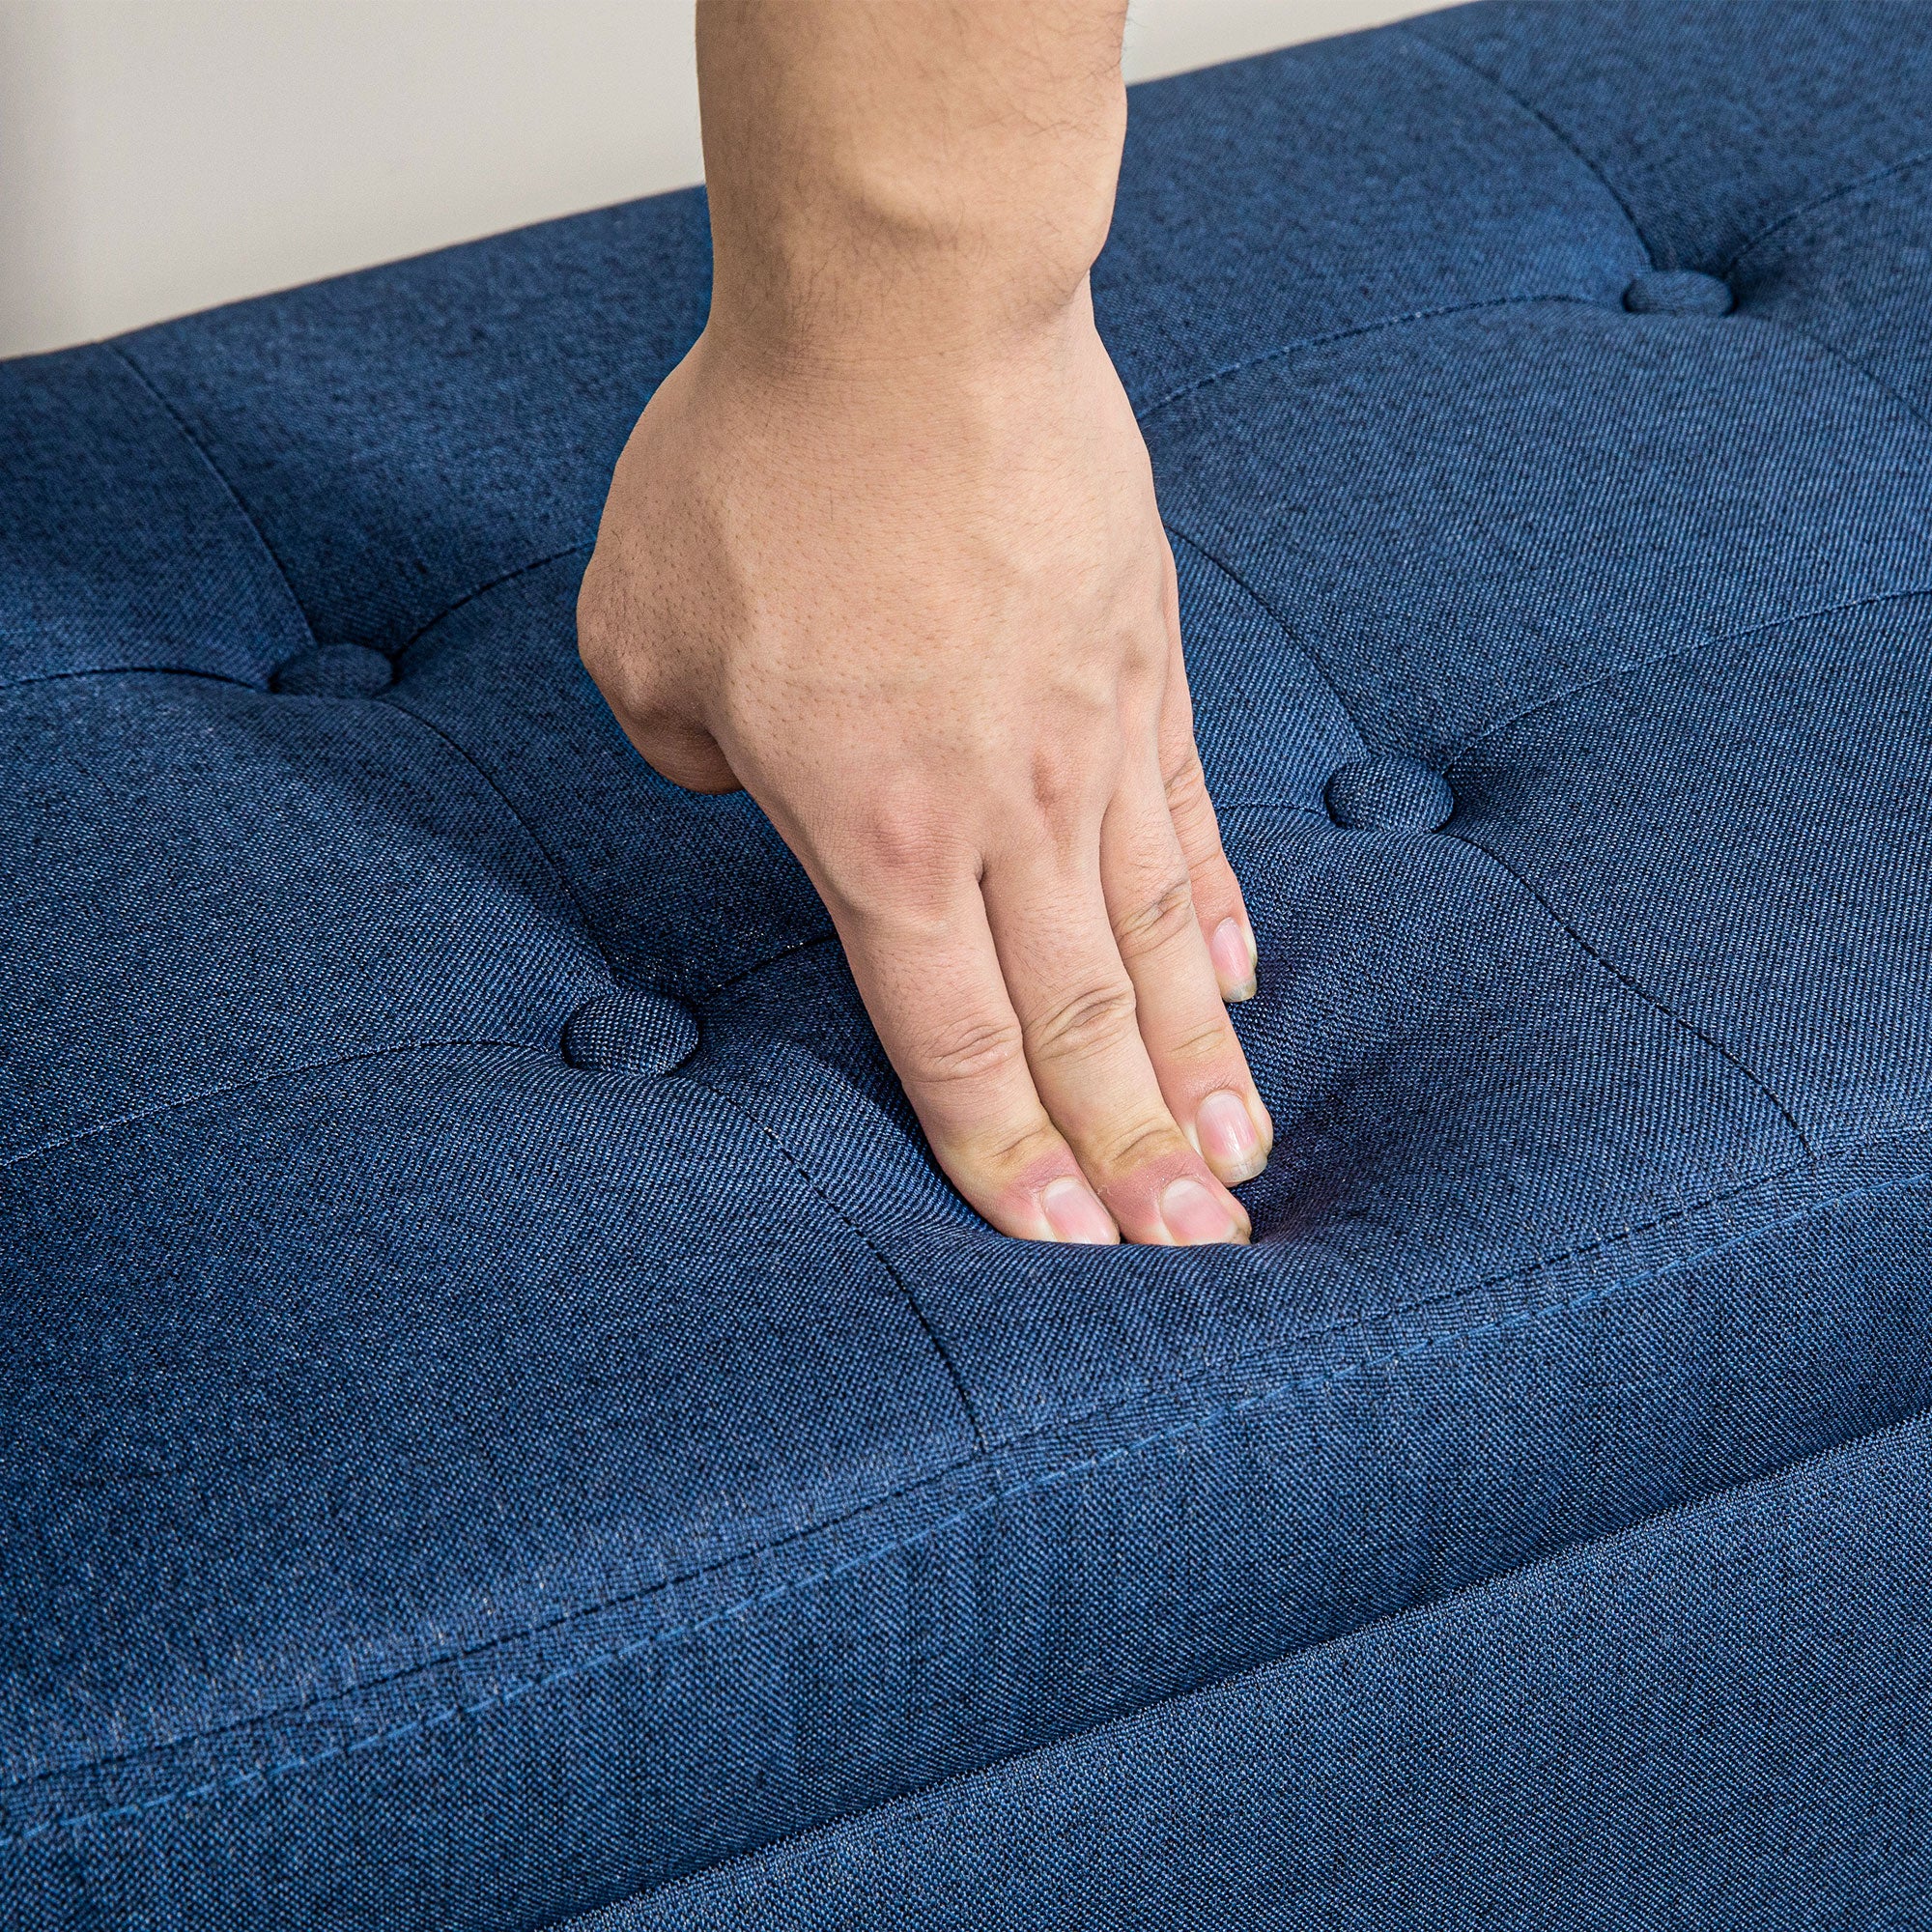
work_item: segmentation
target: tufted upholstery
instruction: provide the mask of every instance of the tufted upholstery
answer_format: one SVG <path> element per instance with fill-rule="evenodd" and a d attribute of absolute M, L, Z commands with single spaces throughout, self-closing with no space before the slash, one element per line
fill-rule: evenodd
<path fill-rule="evenodd" d="M 1922 1738 L 1932 1719 L 1926 1410 L 1932 1404 L 1932 14 L 1913 0 L 1500 0 L 1141 89 L 1095 304 L 1147 432 L 1178 557 L 1205 758 L 1261 935 L 1262 993 L 1237 1021 L 1280 1134 L 1246 1251 L 1096 1251 L 1009 1243 L 976 1221 L 929 1165 L 806 881 L 753 806 L 676 793 L 632 755 L 575 660 L 571 610 L 605 480 L 633 416 L 703 320 L 708 243 L 695 192 L 583 216 L 0 369 L 0 1925 L 525 1928 L 640 1895 L 602 1926 L 1445 1923 L 1908 1923 L 1932 1876 Z"/>

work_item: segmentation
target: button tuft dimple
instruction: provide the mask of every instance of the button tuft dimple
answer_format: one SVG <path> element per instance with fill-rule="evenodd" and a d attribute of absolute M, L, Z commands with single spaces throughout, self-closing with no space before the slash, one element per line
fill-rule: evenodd
<path fill-rule="evenodd" d="M 563 1057 L 572 1065 L 591 1071 L 647 1075 L 668 1073 L 697 1051 L 699 1037 L 696 1019 L 688 1009 L 670 999 L 647 993 L 626 992 L 602 997 L 581 1008 L 566 1024 L 562 1043 Z"/>
<path fill-rule="evenodd" d="M 1627 311 L 1641 314 L 1725 316 L 1735 308 L 1735 297 L 1729 285 L 1716 276 L 1694 270 L 1652 270 L 1640 274 L 1627 287 L 1622 301 Z"/>
<path fill-rule="evenodd" d="M 1323 795 L 1333 822 L 1348 829 L 1392 832 L 1427 832 L 1436 829 L 1450 817 L 1455 803 L 1450 787 L 1440 775 L 1413 759 L 1389 755 L 1345 765 L 1331 775 Z"/>
<path fill-rule="evenodd" d="M 283 663 L 271 675 L 270 687 L 276 694 L 332 697 L 367 697 L 379 695 L 395 681 L 392 662 L 380 651 L 358 645 L 337 644 L 319 647 Z"/>

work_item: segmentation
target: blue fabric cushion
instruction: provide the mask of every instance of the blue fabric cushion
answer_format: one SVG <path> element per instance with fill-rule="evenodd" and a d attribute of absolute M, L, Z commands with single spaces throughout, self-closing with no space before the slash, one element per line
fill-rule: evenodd
<path fill-rule="evenodd" d="M 549 1925 L 1146 1711 L 1385 1625 L 1387 1668 L 1488 1673 L 1450 1729 L 1360 1733 L 1404 1844 L 1449 1843 L 1442 1753 L 1467 1759 L 1506 1818 L 1544 1774 L 1493 1719 L 1520 1630 L 1570 1642 L 1554 1600 L 1483 1586 L 1906 1423 L 1932 1405 L 1932 744 L 1923 731 L 1932 596 L 1932 14 L 1889 0 L 1626 0 L 1586 10 L 1495 3 L 1140 89 L 1096 305 L 1145 425 L 1177 554 L 1204 755 L 1262 941 L 1262 991 L 1236 1021 L 1281 1131 L 1246 1250 L 1098 1252 L 1001 1240 L 929 1163 L 809 884 L 753 806 L 676 792 L 632 754 L 575 659 L 572 607 L 606 476 L 633 415 L 700 326 L 708 276 L 701 198 L 665 196 L 0 369 L 0 818 L 10 916 L 0 927 L 0 1272 L 11 1345 L 0 1358 L 0 1925 L 516 1928 Z M 1586 1730 L 1622 1673 L 1663 1685 L 1651 1730 L 1740 1680 L 1723 1565 L 1684 1557 L 1656 1585 L 1671 1656 L 1633 1607 L 1546 1706 Z M 1834 1643 L 1862 1601 L 1810 1532 L 1791 1527 L 1790 1626 Z M 1843 1548 L 1884 1550 L 1918 1466 L 1850 1460 Z M 1927 1797 L 1852 1701 L 1829 1737 L 1910 1816 Z M 1748 1735 L 1713 1742 L 1714 1783 L 1799 1818 L 1815 1787 L 1747 1778 Z M 1631 1816 L 1638 1869 L 1672 1867 L 1669 1808 Z M 1625 1788 L 1579 1750 L 1575 1820 Z M 987 1912 L 1059 1909 L 987 1879 Z M 1895 1648 L 1927 1642 L 1922 1605 L 1902 1596 Z M 1458 1593 L 1459 1651 L 1424 1612 Z M 1828 1889 L 1878 1866 L 1849 1840 Z M 1275 1923 L 1258 1896 L 1217 1922 Z"/>
<path fill-rule="evenodd" d="M 1932 1891 L 1932 1812 L 1921 1765 L 1932 1714 L 1931 1426 L 1925 1418 L 1231 1681 L 578 1920 L 568 1932 L 1032 1932 L 1059 1925 L 1187 1932 L 1206 1926 L 1377 1928 L 1755 1928 L 1771 1925 L 1919 1926 Z"/>

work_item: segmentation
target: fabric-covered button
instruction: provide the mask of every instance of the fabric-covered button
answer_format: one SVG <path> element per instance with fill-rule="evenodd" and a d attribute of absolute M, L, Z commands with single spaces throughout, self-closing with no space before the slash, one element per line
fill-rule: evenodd
<path fill-rule="evenodd" d="M 1412 759 L 1391 756 L 1351 763 L 1332 773 L 1323 796 L 1333 821 L 1344 828 L 1392 832 L 1425 832 L 1436 829 L 1449 818 L 1455 805 L 1450 786 L 1440 775 Z"/>
<path fill-rule="evenodd" d="M 1692 270 L 1651 270 L 1638 275 L 1626 289 L 1623 299 L 1625 308 L 1632 313 L 1721 316 L 1731 313 L 1736 303 L 1732 289 L 1719 277 Z"/>
<path fill-rule="evenodd" d="M 338 644 L 318 647 L 284 663 L 272 674 L 270 687 L 277 694 L 337 697 L 364 697 L 379 695 L 395 681 L 392 662 L 380 651 L 356 645 Z"/>
<path fill-rule="evenodd" d="M 563 1035 L 563 1056 L 570 1064 L 592 1071 L 633 1074 L 660 1074 L 668 1072 L 696 1052 L 699 1042 L 696 1022 L 689 1010 L 672 1000 L 648 993 L 627 992 L 603 997 L 581 1008 L 568 1022 Z"/>

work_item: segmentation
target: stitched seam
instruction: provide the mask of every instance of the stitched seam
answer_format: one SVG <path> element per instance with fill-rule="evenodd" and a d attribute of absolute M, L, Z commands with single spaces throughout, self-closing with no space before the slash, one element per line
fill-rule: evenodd
<path fill-rule="evenodd" d="M 1774 1223 L 1719 1241 L 1690 1256 L 1489 1321 L 1476 1323 L 1326 1371 L 1296 1376 L 1198 1416 L 999 1490 L 908 1535 L 745 1598 L 682 1625 L 664 1628 L 528 1680 L 511 1680 L 501 1689 L 472 1703 L 440 1705 L 423 1716 L 338 1746 L 125 1805 L 53 1819 L 0 1839 L 0 1849 L 21 1846 L 50 1833 L 140 1819 L 170 1804 L 211 1799 L 281 1779 L 362 1752 L 411 1741 L 462 1716 L 477 1719 L 529 1695 L 707 1632 L 925 1543 L 1004 1503 L 1090 1475 L 1144 1451 L 1196 1435 L 1295 1393 L 1319 1393 L 1405 1363 L 1445 1354 L 1466 1343 L 1488 1343 L 1547 1319 L 1601 1305 L 1627 1288 L 1671 1276 L 1731 1249 L 1790 1230 L 1836 1208 L 1932 1182 L 1932 1173 L 1922 1173 L 1842 1192 Z"/>
<path fill-rule="evenodd" d="M 534 1054 L 544 1050 L 528 1043 L 493 1039 L 452 1037 L 412 1041 L 304 1063 L 242 1081 L 205 1089 L 147 1109 L 131 1112 L 94 1123 L 68 1136 L 37 1144 L 0 1158 L 0 1173 L 40 1156 L 69 1148 L 115 1128 L 153 1120 L 213 1098 L 249 1091 L 312 1072 L 388 1056 L 445 1047 L 497 1048 Z"/>
<path fill-rule="evenodd" d="M 132 355 L 115 340 L 98 345 L 122 362 L 168 416 L 238 509 L 281 580 L 313 644 L 320 644 L 318 634 L 288 571 L 257 518 L 185 417 Z M 523 575 L 594 547 L 590 540 L 583 540 L 508 570 L 460 595 L 425 621 L 399 646 L 386 653 L 393 658 L 401 656 L 446 617 L 489 591 Z"/>
<path fill-rule="evenodd" d="M 427 718 L 388 692 L 375 700 L 386 704 L 398 715 L 409 719 L 435 736 L 467 763 L 495 796 L 543 860 L 567 903 L 577 915 L 585 939 L 602 959 L 614 983 L 617 972 L 579 895 L 554 855 L 497 782 L 493 776 L 464 746 Z"/>
<path fill-rule="evenodd" d="M 1324 686 L 1364 752 L 1368 749 L 1363 734 L 1342 694 L 1326 670 L 1295 634 L 1284 616 L 1230 564 L 1200 541 L 1171 524 L 1164 524 L 1171 537 L 1184 544 L 1244 594 L 1281 633 L 1284 642 L 1305 662 Z"/>
<path fill-rule="evenodd" d="M 855 1869 L 831 1835 L 847 1828 L 873 1825 L 903 1805 L 916 1805 L 964 1780 L 1010 1771 L 1013 1766 L 1044 1752 L 1087 1743 L 1125 1722 L 1182 1708 L 1197 1699 L 1314 1654 L 1338 1653 L 1372 1634 L 1413 1616 L 1476 1599 L 1482 1593 L 1503 1589 L 1585 1552 L 1605 1550 L 1646 1531 L 1684 1520 L 1712 1506 L 1758 1492 L 1822 1464 L 1844 1450 L 1932 1420 L 1932 1408 L 1917 1411 L 1876 1429 L 1797 1457 L 1794 1461 L 1676 1503 L 1616 1528 L 1542 1550 L 1502 1571 L 1456 1584 L 1443 1593 L 1424 1596 L 1359 1625 L 1236 1667 L 1229 1674 L 1167 1693 L 1090 1727 L 1020 1747 L 964 1773 L 954 1772 L 867 1804 L 864 1809 L 800 1827 L 780 1837 L 725 1854 L 721 1859 L 626 1895 L 605 1911 L 663 1898 L 703 1881 L 714 1879 L 750 1860 L 781 1861 L 816 1841 L 825 1841 L 849 1871 Z M 576 1914 L 540 1931 L 568 1932 Z"/>
<path fill-rule="evenodd" d="M 1718 272 L 1720 278 L 1728 278 L 1743 260 L 1762 243 L 1804 215 L 1871 185 L 1932 160 L 1932 149 L 1917 151 L 1798 205 L 1759 231 L 1740 246 Z"/>
<path fill-rule="evenodd" d="M 753 1548 L 569 1609 L 536 1624 L 495 1635 L 335 1690 L 320 1691 L 207 1729 L 146 1743 L 79 1765 L 56 1768 L 10 1780 L 0 1791 L 18 1790 L 52 1777 L 109 1768 L 142 1755 L 227 1736 L 253 1724 L 298 1718 L 323 1705 L 361 1695 L 437 1668 L 469 1661 L 505 1643 L 530 1640 L 578 1621 L 763 1558 L 931 1487 L 971 1466 L 978 1457 L 968 1454 L 905 1484 Z M 1126 1392 L 1060 1412 L 1051 1421 L 998 1441 L 994 1448 L 1010 1451 L 1131 1406 L 1155 1390 L 1176 1393 L 1215 1373 L 1235 1372 L 1284 1350 L 1438 1308 L 1472 1293 L 1518 1281 L 1719 1208 L 1804 1171 L 1808 1163 L 1797 1162 L 1646 1220 L 1634 1222 L 1457 1288 L 1293 1333 L 1263 1349 L 1201 1357 L 1155 1383 L 1143 1379 Z M 1837 1158 L 1925 1135 L 1922 1126 L 1869 1137 L 1833 1150 Z"/>
<path fill-rule="evenodd" d="M 1201 390 L 1253 367 L 1307 350 L 1422 322 L 1504 307 L 1530 304 L 1575 304 L 1600 308 L 1605 305 L 1585 297 L 1556 293 L 1539 293 L 1471 300 L 1398 314 L 1349 327 L 1294 339 L 1219 366 L 1167 393 L 1136 412 L 1136 419 L 1144 425 L 1154 413 Z"/>
<path fill-rule="evenodd" d="M 1802 326 L 1776 315 L 1752 313 L 1744 319 L 1798 336 L 1859 376 L 1919 424 L 1932 426 L 1932 417 L 1927 417 L 1918 407 L 1863 363 L 1826 338 Z"/>
<path fill-rule="evenodd" d="M 1706 647 L 1736 642 L 1812 619 L 1932 596 L 1932 582 L 1920 586 L 1804 610 L 1729 632 L 1704 634 L 1654 656 L 1620 663 L 1539 700 L 1483 729 L 1452 750 L 1441 768 L 1445 777 L 1478 746 L 1493 736 L 1544 709 L 1593 689 L 1615 678 L 1673 661 Z"/>
<path fill-rule="evenodd" d="M 1392 29 L 1397 35 L 1426 48 L 1468 72 L 1531 117 L 1586 170 L 1615 204 L 1647 255 L 1655 263 L 1654 251 L 1632 207 L 1597 162 L 1578 146 L 1576 140 L 1540 109 L 1465 56 L 1431 39 L 1413 26 L 1404 25 Z"/>
<path fill-rule="evenodd" d="M 138 675 L 166 675 L 218 682 L 245 690 L 261 692 L 263 687 L 248 680 L 194 668 L 169 665 L 142 666 L 96 667 L 84 669 L 38 673 L 12 679 L 0 679 L 0 691 L 12 692 L 51 682 Z"/>
<path fill-rule="evenodd" d="M 396 658 L 402 657 L 429 632 L 457 611 L 501 585 L 568 556 L 592 550 L 593 543 L 586 539 L 508 570 L 458 597 L 420 625 L 391 655 Z"/>
<path fill-rule="evenodd" d="M 1541 906 L 1551 921 L 1584 952 L 1607 974 L 1714 1051 L 1738 1071 L 1775 1106 L 1812 1162 L 1817 1153 L 1791 1111 L 1767 1082 L 1724 1043 L 1681 1014 L 1639 980 L 1616 967 L 1576 928 L 1527 878 L 1490 848 L 1468 835 L 1445 828 L 1445 834 L 1472 851 L 1480 852 L 1514 880 Z"/>
<path fill-rule="evenodd" d="M 400 659 L 432 630 L 455 611 L 503 584 L 571 555 L 589 551 L 593 545 L 586 540 L 512 568 L 463 594 L 425 621 L 401 644 L 388 653 L 392 659 Z M 79 670 L 41 673 L 0 680 L 0 691 L 69 678 L 136 674 L 170 674 L 205 678 L 257 690 L 263 688 L 249 680 L 189 667 L 158 666 L 107 666 Z"/>
<path fill-rule="evenodd" d="M 320 643 L 315 627 L 287 569 L 257 518 L 185 416 L 128 350 L 115 340 L 99 345 L 120 361 L 165 412 L 234 504 L 280 579 L 312 646 Z"/>
<path fill-rule="evenodd" d="M 764 1557 L 929 1488 L 970 1466 L 978 1458 L 969 1454 L 893 1490 L 758 1547 L 559 1613 L 546 1620 L 439 1654 L 420 1662 L 329 1691 L 321 1691 L 213 1727 L 137 1746 L 79 1765 L 53 1769 L 9 1781 L 0 1791 L 18 1790 L 51 1777 L 108 1768 L 146 1754 L 230 1735 L 252 1724 L 298 1717 L 325 1704 L 362 1695 L 430 1670 L 469 1661 L 500 1645 L 544 1635 L 586 1616 L 597 1615 Z M 1293 1333 L 1264 1349 L 1199 1358 L 1155 1384 L 1143 1380 L 1130 1391 L 1059 1413 L 1052 1421 L 999 1441 L 994 1447 L 1009 1451 L 1052 1435 L 1056 1431 L 1113 1413 L 1146 1397 L 1156 1385 L 1164 1394 L 1183 1389 L 1211 1374 L 1236 1371 L 1282 1351 L 1443 1306 L 1471 1293 L 1520 1280 L 1733 1202 L 1805 1170 L 1801 1161 L 1641 1222 L 1633 1223 L 1458 1288 Z M 1926 1128 L 1918 1127 L 1870 1137 L 1833 1150 L 1837 1158 L 1925 1135 Z"/>
<path fill-rule="evenodd" d="M 767 957 L 759 959 L 724 979 L 708 984 L 703 991 L 694 997 L 699 1002 L 707 1002 L 730 991 L 746 980 L 785 960 L 818 948 L 838 943 L 837 932 L 824 932 L 787 946 Z"/>
<path fill-rule="evenodd" d="M 973 1435 L 977 1453 L 984 1454 L 989 1446 L 975 1406 L 954 1360 L 907 1281 L 865 1230 L 855 1223 L 789 1147 L 765 1122 L 735 1098 L 696 1074 L 684 1070 L 681 1077 L 709 1094 L 753 1126 L 779 1151 L 787 1163 L 843 1226 L 863 1242 L 890 1280 L 898 1288 L 952 1382 Z"/>
<path fill-rule="evenodd" d="M 1213 800 L 1217 813 L 1286 814 L 1310 817 L 1332 823 L 1329 813 L 1322 808 L 1283 803 L 1278 801 L 1247 799 L 1237 795 L 1224 801 L 1218 797 Z"/>

